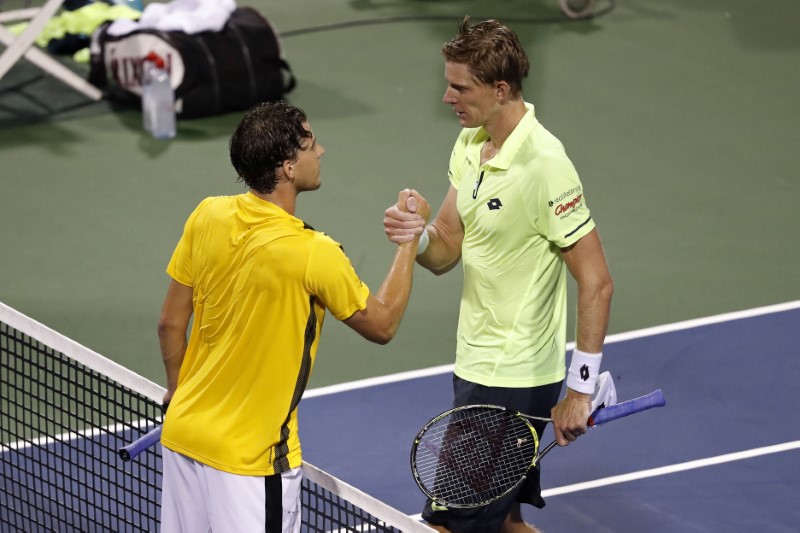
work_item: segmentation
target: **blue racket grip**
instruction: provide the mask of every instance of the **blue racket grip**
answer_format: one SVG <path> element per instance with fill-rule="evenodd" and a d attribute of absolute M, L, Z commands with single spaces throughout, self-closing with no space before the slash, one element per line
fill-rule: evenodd
<path fill-rule="evenodd" d="M 665 399 L 661 389 L 657 389 L 649 394 L 603 408 L 596 410 L 590 417 L 588 426 L 595 426 L 636 413 L 656 407 L 660 407 L 665 405 Z"/>
<path fill-rule="evenodd" d="M 130 461 L 160 440 L 162 426 L 159 425 L 138 439 L 123 447 L 118 450 L 118 454 L 123 461 Z"/>

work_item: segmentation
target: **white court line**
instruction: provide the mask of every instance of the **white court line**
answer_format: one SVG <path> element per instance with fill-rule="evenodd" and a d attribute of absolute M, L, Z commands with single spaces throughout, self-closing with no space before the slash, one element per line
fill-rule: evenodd
<path fill-rule="evenodd" d="M 584 482 L 543 490 L 542 497 L 564 494 L 647 478 L 666 475 L 678 472 L 706 467 L 771 454 L 800 449 L 800 441 L 792 441 L 786 443 L 747 450 L 656 468 Z"/>
<path fill-rule="evenodd" d="M 637 330 L 607 336 L 604 344 L 611 344 L 638 338 L 642 338 L 736 320 L 792 310 L 800 308 L 800 300 L 723 314 Z M 322 387 L 307 390 L 302 398 L 309 398 L 408 380 L 422 378 L 452 372 L 454 368 L 453 363 L 429 368 L 409 371 Z M 567 343 L 567 350 L 574 349 L 574 343 Z"/>
<path fill-rule="evenodd" d="M 35 447 L 43 447 L 86 439 L 91 440 L 96 437 L 103 437 L 109 434 L 116 434 L 123 433 L 130 428 L 134 427 L 143 430 L 148 430 L 152 429 L 152 423 L 144 418 L 130 422 L 130 426 L 120 423 L 109 426 L 90 428 L 78 431 L 68 431 L 58 435 L 38 437 L 29 441 L 22 440 L 14 442 L 6 443 L 0 442 L 0 449 L 12 451 L 26 450 Z"/>

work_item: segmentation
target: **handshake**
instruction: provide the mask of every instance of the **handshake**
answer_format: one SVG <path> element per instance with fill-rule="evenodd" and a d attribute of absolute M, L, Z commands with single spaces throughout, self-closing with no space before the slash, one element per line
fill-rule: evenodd
<path fill-rule="evenodd" d="M 430 217 L 430 204 L 414 189 L 405 189 L 399 192 L 397 203 L 386 209 L 384 213 L 384 232 L 392 243 L 400 244 L 412 242 L 416 238 L 420 238 L 420 248 L 418 252 L 422 254 L 427 235 L 426 226 Z"/>

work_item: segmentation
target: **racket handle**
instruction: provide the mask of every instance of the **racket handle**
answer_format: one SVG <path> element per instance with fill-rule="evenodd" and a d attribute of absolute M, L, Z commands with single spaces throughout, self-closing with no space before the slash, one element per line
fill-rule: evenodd
<path fill-rule="evenodd" d="M 646 395 L 596 410 L 590 417 L 588 425 L 595 426 L 655 407 L 660 407 L 665 405 L 665 400 L 661 388 Z"/>
<path fill-rule="evenodd" d="M 123 461 L 131 461 L 141 453 L 153 445 L 160 440 L 162 427 L 159 425 L 141 437 L 118 450 L 118 454 Z"/>
<path fill-rule="evenodd" d="M 587 421 L 587 425 L 592 427 L 636 413 L 656 407 L 660 407 L 665 405 L 665 400 L 661 388 L 646 395 L 630 400 L 595 410 Z M 540 460 L 556 445 L 556 441 L 553 441 L 536 456 L 535 463 Z"/>

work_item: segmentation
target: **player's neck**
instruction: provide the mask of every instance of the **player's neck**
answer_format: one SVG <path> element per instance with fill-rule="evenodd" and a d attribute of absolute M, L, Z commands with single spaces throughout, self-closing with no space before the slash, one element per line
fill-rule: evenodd
<path fill-rule="evenodd" d="M 484 126 L 490 137 L 490 140 L 495 150 L 499 150 L 505 141 L 511 134 L 527 111 L 523 98 L 506 102 L 498 111 Z"/>
<path fill-rule="evenodd" d="M 276 205 L 294 217 L 296 207 L 297 193 L 293 190 L 288 190 L 288 187 L 282 187 L 280 185 L 271 193 L 260 193 L 256 191 L 250 191 L 255 195 L 260 198 Z"/>

